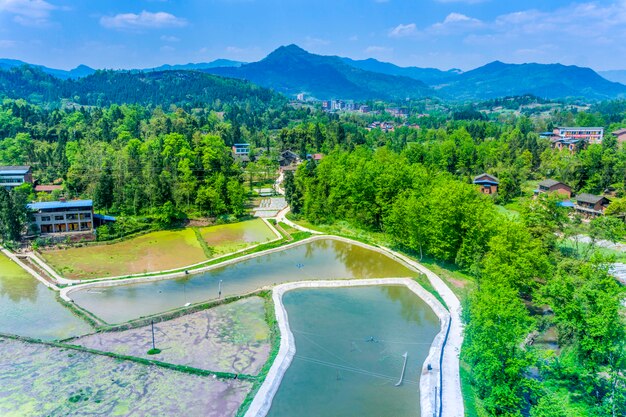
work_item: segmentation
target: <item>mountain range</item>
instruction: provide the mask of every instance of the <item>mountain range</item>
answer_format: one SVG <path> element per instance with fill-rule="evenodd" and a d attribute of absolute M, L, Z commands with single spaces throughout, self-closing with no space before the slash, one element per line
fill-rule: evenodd
<path fill-rule="evenodd" d="M 38 69 L 45 73 L 61 79 L 75 79 L 85 77 L 95 73 L 97 70 L 85 65 L 80 65 L 73 69 L 69 70 L 65 70 L 50 68 L 45 66 L 32 64 L 19 60 L 7 59 L 0 59 L 0 70 L 7 70 L 24 66 L 30 66 Z M 220 67 L 235 67 L 243 65 L 243 62 L 224 59 L 218 59 L 213 61 L 204 63 L 194 63 L 171 65 L 167 64 L 152 68 L 132 69 L 131 72 L 149 72 L 162 71 L 185 70 L 193 70 L 198 71 L 211 68 Z"/>
<path fill-rule="evenodd" d="M 373 59 L 359 60 L 335 56 L 327 56 L 312 54 L 295 45 L 281 46 L 259 62 L 246 63 L 222 59 L 205 63 L 192 63 L 181 65 L 165 65 L 154 68 L 134 69 L 129 72 L 198 71 L 229 78 L 242 79 L 293 97 L 300 93 L 319 99 L 385 100 L 400 101 L 408 98 L 437 97 L 448 100 L 467 101 L 531 94 L 548 99 L 579 98 L 598 100 L 626 97 L 626 85 L 615 81 L 626 81 L 626 71 L 603 72 L 604 77 L 589 68 L 556 64 L 509 64 L 497 61 L 466 72 L 456 69 L 445 71 L 433 68 L 403 67 Z M 68 71 L 28 64 L 23 61 L 0 59 L 0 70 L 29 65 L 60 79 L 76 79 L 95 74 L 96 70 L 83 65 Z"/>

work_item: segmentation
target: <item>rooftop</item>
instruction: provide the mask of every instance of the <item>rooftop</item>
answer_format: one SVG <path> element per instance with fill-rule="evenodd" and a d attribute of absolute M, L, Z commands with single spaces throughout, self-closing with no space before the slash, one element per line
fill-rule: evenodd
<path fill-rule="evenodd" d="M 605 197 L 586 193 L 582 193 L 576 196 L 576 201 L 579 202 L 583 202 L 592 204 L 596 204 L 603 199 L 607 198 Z"/>
<path fill-rule="evenodd" d="M 612 134 L 617 136 L 618 135 L 626 134 L 626 128 L 621 128 L 623 129 L 619 129 L 613 132 L 612 133 Z"/>
<path fill-rule="evenodd" d="M 478 176 L 474 177 L 474 181 L 475 183 L 478 181 L 487 181 L 497 183 L 495 184 L 499 183 L 499 179 L 496 177 L 492 175 L 485 173 L 481 173 L 483 174 L 477 175 Z M 480 179 L 484 177 L 486 178 L 483 180 Z"/>
<path fill-rule="evenodd" d="M 564 130 L 602 130 L 605 128 L 601 127 L 558 127 L 559 130 L 563 129 Z"/>
<path fill-rule="evenodd" d="M 89 208 L 93 207 L 93 200 L 73 200 L 71 201 L 62 201 L 44 202 L 32 203 L 27 205 L 27 208 L 31 210 L 47 210 L 51 209 L 74 208 Z"/>
<path fill-rule="evenodd" d="M 567 186 L 567 185 L 559 181 L 557 181 L 553 179 L 547 179 L 543 181 L 542 181 L 537 185 L 547 187 L 549 188 L 556 185 L 561 184 Z"/>
<path fill-rule="evenodd" d="M 31 166 L 0 166 L 0 175 L 9 175 L 22 174 L 26 174 L 31 170 Z"/>

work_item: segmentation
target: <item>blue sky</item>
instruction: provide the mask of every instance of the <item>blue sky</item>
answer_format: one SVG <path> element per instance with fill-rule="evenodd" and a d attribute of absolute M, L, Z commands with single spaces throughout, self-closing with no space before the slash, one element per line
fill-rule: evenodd
<path fill-rule="evenodd" d="M 0 0 L 0 56 L 65 69 L 84 64 L 97 68 L 138 68 L 178 63 L 203 62 L 221 58 L 249 61 L 259 60 L 278 46 L 294 43 L 314 53 L 346 56 L 358 59 L 371 57 L 405 66 L 470 69 L 497 59 L 506 62 L 557 62 L 591 67 L 598 70 L 626 68 L 626 1 L 507 0 L 184 0 L 124 0 Z"/>

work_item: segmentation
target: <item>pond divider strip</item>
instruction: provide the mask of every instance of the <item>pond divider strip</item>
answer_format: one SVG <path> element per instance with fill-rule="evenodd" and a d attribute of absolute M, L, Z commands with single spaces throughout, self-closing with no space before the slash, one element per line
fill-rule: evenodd
<path fill-rule="evenodd" d="M 378 279 L 334 280 L 306 281 L 283 284 L 276 286 L 273 291 L 273 297 L 277 319 L 281 335 L 279 352 L 263 383 L 245 415 L 247 417 L 265 417 L 271 408 L 273 399 L 279 388 L 285 373 L 291 364 L 296 352 L 295 340 L 289 325 L 288 315 L 282 300 L 284 293 L 295 289 L 306 288 L 324 288 L 361 287 L 387 285 L 401 285 L 405 286 L 428 304 L 440 320 L 440 330 L 433 340 L 429 353 L 422 367 L 422 372 L 420 380 L 420 407 L 422 416 L 433 416 L 436 411 L 436 403 L 435 390 L 441 378 L 437 378 L 441 373 L 441 360 L 437 361 L 437 356 L 442 357 L 444 342 L 451 318 L 450 314 L 446 309 L 435 297 L 416 282 L 409 278 L 382 278 Z"/>

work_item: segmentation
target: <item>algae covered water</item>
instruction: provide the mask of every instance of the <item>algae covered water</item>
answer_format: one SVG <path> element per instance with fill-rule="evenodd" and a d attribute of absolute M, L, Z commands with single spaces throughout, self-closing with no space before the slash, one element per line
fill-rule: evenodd
<path fill-rule="evenodd" d="M 420 416 L 419 381 L 423 365 L 433 340 L 439 330 L 439 320 L 427 304 L 404 286 L 374 286 L 369 287 L 303 289 L 287 292 L 283 299 L 296 344 L 296 354 L 280 385 L 268 416 L 273 417 L 340 416 L 383 417 Z M 401 386 L 395 386 L 401 375 L 404 360 L 402 355 L 408 351 L 406 371 Z"/>
<path fill-rule="evenodd" d="M 0 333 L 5 333 L 44 339 L 61 339 L 88 333 L 91 331 L 91 327 L 75 315 L 56 300 L 56 293 L 45 286 L 27 273 L 5 256 L 0 254 Z"/>
<path fill-rule="evenodd" d="M 416 276 L 416 273 L 386 255 L 355 245 L 332 239 L 324 239 L 310 242 L 281 251 L 243 261 L 200 274 L 178 279 L 130 284 L 120 286 L 84 289 L 71 293 L 72 299 L 80 306 L 88 310 L 109 323 L 118 323 L 180 307 L 188 303 L 193 303 L 217 299 L 221 288 L 221 297 L 245 294 L 263 287 L 291 281 L 323 279 L 406 277 Z"/>

